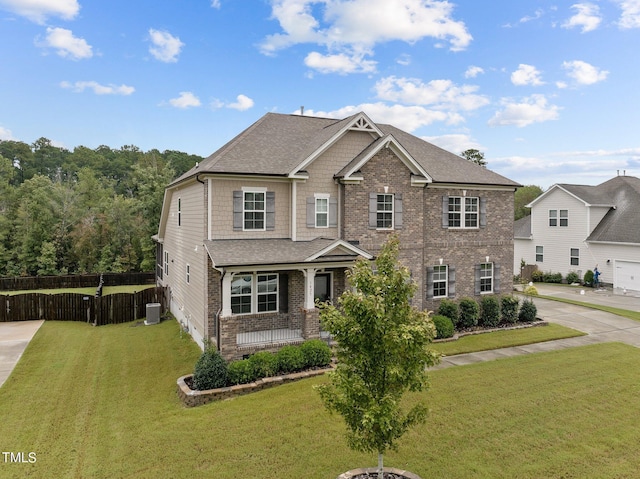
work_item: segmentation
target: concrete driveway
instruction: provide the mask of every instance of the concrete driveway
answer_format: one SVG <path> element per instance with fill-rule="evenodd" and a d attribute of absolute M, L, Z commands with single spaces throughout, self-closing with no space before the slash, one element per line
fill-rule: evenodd
<path fill-rule="evenodd" d="M 44 320 L 34 320 L 32 321 L 6 322 L 0 322 L 0 387 L 2 386 L 13 370 L 29 342 L 44 322 Z"/>

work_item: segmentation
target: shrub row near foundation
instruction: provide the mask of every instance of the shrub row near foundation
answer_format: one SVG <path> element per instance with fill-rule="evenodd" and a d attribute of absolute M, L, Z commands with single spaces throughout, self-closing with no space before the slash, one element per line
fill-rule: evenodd
<path fill-rule="evenodd" d="M 536 270 L 531 273 L 531 279 L 533 282 L 556 283 L 560 283 L 563 281 L 563 277 L 561 273 L 544 272 L 539 270 Z M 580 283 L 582 279 L 577 273 L 572 271 L 567 274 L 565 279 L 567 284 Z M 590 284 L 593 280 L 593 272 L 591 272 L 591 276 L 588 276 L 589 270 L 584 279 L 585 284 Z"/>
<path fill-rule="evenodd" d="M 526 300 L 521 304 L 517 297 L 510 295 L 499 296 L 495 295 L 481 296 L 480 302 L 470 297 L 461 298 L 457 303 L 448 299 L 442 299 L 436 315 L 448 317 L 456 330 L 470 329 L 479 326 L 485 328 L 492 328 L 504 324 L 513 324 L 519 321 L 528 322 L 535 320 L 537 311 L 535 304 L 530 300 Z"/>
<path fill-rule="evenodd" d="M 331 360 L 332 352 L 327 344 L 321 340 L 309 340 L 299 346 L 289 345 L 282 347 L 277 353 L 273 353 L 264 351 L 256 353 L 246 359 L 234 361 L 227 364 L 217 351 L 213 348 L 207 348 L 196 364 L 193 379 L 193 385 L 195 389 L 200 390 L 214 389 L 232 385 L 249 383 L 261 378 L 290 373 L 312 368 L 329 366 Z"/>
<path fill-rule="evenodd" d="M 435 315 L 431 317 L 433 322 L 436 329 L 436 339 L 442 339 L 451 338 L 454 334 L 455 331 L 454 326 L 452 321 L 449 317 L 441 315 Z"/>

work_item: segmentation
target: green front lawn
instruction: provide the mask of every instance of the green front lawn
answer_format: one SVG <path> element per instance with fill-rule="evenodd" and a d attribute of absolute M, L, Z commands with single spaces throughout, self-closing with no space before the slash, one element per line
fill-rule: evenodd
<path fill-rule="evenodd" d="M 312 386 L 326 381 L 326 377 L 304 380 L 239 398 L 190 409 L 183 408 L 176 397 L 176 378 L 191 371 L 200 351 L 186 336 L 181 338 L 177 322 L 167 321 L 155 326 L 112 325 L 96 328 L 80 323 L 46 322 L 35 336 L 11 377 L 0 389 L 0 450 L 37 454 L 35 464 L 9 463 L 0 458 L 0 478 L 48 477 L 65 478 L 185 478 L 248 479 L 256 477 L 334 479 L 338 474 L 354 467 L 375 466 L 375 455 L 355 454 L 346 447 L 341 418 L 327 414 Z M 640 403 L 640 349 L 614 343 L 518 357 L 431 372 L 431 391 L 407 396 L 408 402 L 423 398 L 432 409 L 426 423 L 409 432 L 400 442 L 399 451 L 385 455 L 386 465 L 409 469 L 426 478 L 584 478 L 635 477 L 640 469 L 640 457 L 633 446 L 640 443 L 640 430 L 634 420 Z"/>
<path fill-rule="evenodd" d="M 536 343 L 585 335 L 585 333 L 558 325 L 559 324 L 550 323 L 544 326 L 539 326 L 520 329 L 507 330 L 476 334 L 464 336 L 454 341 L 446 342 L 437 342 L 432 345 L 432 349 L 448 356 L 479 351 L 490 350 L 507 347 L 519 346 Z"/>

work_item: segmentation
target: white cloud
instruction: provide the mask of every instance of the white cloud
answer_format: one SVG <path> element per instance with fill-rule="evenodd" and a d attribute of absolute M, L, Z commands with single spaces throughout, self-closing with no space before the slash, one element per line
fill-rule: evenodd
<path fill-rule="evenodd" d="M 474 66 L 472 65 L 465 71 L 464 76 L 466 78 L 474 78 L 478 76 L 479 74 L 483 74 L 484 73 L 484 69 L 478 66 Z"/>
<path fill-rule="evenodd" d="M 622 10 L 620 19 L 618 23 L 619 27 L 625 29 L 636 28 L 640 28 L 640 0 L 618 0 L 617 2 Z"/>
<path fill-rule="evenodd" d="M 72 31 L 64 28 L 54 28 L 48 27 L 46 30 L 47 34 L 45 39 L 41 42 L 37 40 L 36 45 L 47 48 L 53 48 L 60 57 L 76 60 L 91 58 L 93 55 L 92 47 L 83 39 L 74 36 Z"/>
<path fill-rule="evenodd" d="M 373 121 L 380 123 L 386 123 L 391 124 L 405 131 L 411 132 L 421 127 L 437 122 L 444 122 L 448 124 L 456 124 L 462 122 L 463 118 L 459 115 L 455 113 L 449 113 L 441 111 L 431 110 L 421 106 L 415 106 L 391 105 L 381 102 L 346 106 L 336 110 L 330 111 L 315 111 L 311 109 L 305 109 L 305 115 L 333 118 L 344 118 L 362 111 L 366 113 Z"/>
<path fill-rule="evenodd" d="M 15 140 L 11 131 L 11 130 L 8 129 L 1 126 L 0 127 L 0 140 L 5 141 Z"/>
<path fill-rule="evenodd" d="M 328 61 L 346 60 L 339 55 L 346 51 L 353 58 L 365 51 L 369 53 L 376 44 L 391 41 L 401 41 L 413 43 L 428 37 L 448 42 L 451 50 L 456 51 L 465 49 L 472 39 L 463 22 L 452 19 L 453 5 L 447 1 L 433 0 L 271 0 L 272 10 L 272 18 L 279 22 L 282 32 L 266 36 L 260 47 L 261 52 L 268 55 L 296 44 L 305 43 L 312 43 L 326 47 L 328 51 L 327 55 L 316 54 L 311 60 L 315 60 L 325 69 Z M 365 71 L 371 65 L 365 64 Z M 340 67 L 337 72 L 343 71 Z"/>
<path fill-rule="evenodd" d="M 564 61 L 562 67 L 567 71 L 567 75 L 580 85 L 590 85 L 605 80 L 609 73 L 583 61 L 576 60 L 574 61 Z"/>
<path fill-rule="evenodd" d="M 503 109 L 497 112 L 487 123 L 491 126 L 497 126 L 514 125 L 518 127 L 523 127 L 534 123 L 538 123 L 558 119 L 560 107 L 548 103 L 547 98 L 543 95 L 532 95 L 529 97 L 524 98 L 521 102 L 517 103 L 507 99 L 502 99 Z"/>
<path fill-rule="evenodd" d="M 323 55 L 317 52 L 310 52 L 304 60 L 305 65 L 322 73 L 337 73 L 341 74 L 358 73 L 366 73 L 375 72 L 376 68 L 377 62 L 370 60 L 365 60 L 363 55 L 359 54 L 349 55 L 345 53 Z"/>
<path fill-rule="evenodd" d="M 149 51 L 157 60 L 168 63 L 177 62 L 177 58 L 181 51 L 184 45 L 178 37 L 172 35 L 168 32 L 153 29 L 149 29 L 149 36 L 153 46 L 149 47 Z"/>
<path fill-rule="evenodd" d="M 562 24 L 562 27 L 567 29 L 577 27 L 581 27 L 583 33 L 597 29 L 601 22 L 601 17 L 599 8 L 597 5 L 590 3 L 579 3 L 571 6 L 576 12 L 575 14 Z"/>
<path fill-rule="evenodd" d="M 191 92 L 180 92 L 179 97 L 175 98 L 169 100 L 169 104 L 177 108 L 186 109 L 192 107 L 198 107 L 202 105 L 198 97 Z"/>
<path fill-rule="evenodd" d="M 373 86 L 379 99 L 407 104 L 430 105 L 438 109 L 462 110 L 467 111 L 476 109 L 486 105 L 490 102 L 485 96 L 476 94 L 478 87 L 471 85 L 458 86 L 449 80 L 433 80 L 425 84 L 418 79 L 390 76 L 380 80 Z"/>
<path fill-rule="evenodd" d="M 235 103 L 231 103 L 227 105 L 228 108 L 235 109 L 240 111 L 244 111 L 249 109 L 254 106 L 254 101 L 250 98 L 245 95 L 241 94 L 237 96 Z"/>
<path fill-rule="evenodd" d="M 483 146 L 465 134 L 448 134 L 450 135 L 430 136 L 422 136 L 421 138 L 446 150 L 453 153 L 458 154 L 469 149 L 476 149 L 480 151 L 484 150 Z"/>
<path fill-rule="evenodd" d="M 76 0 L 0 0 L 0 8 L 8 10 L 39 24 L 44 24 L 48 17 L 59 17 L 66 20 L 71 20 L 76 17 L 81 7 Z"/>
<path fill-rule="evenodd" d="M 221 7 L 221 1 L 219 0 L 212 0 L 211 5 L 212 8 L 220 9 Z"/>
<path fill-rule="evenodd" d="M 511 80 L 514 85 L 522 86 L 526 85 L 530 85 L 537 86 L 545 84 L 540 78 L 540 72 L 534 66 L 525 64 L 519 64 L 518 69 L 511 74 Z"/>
<path fill-rule="evenodd" d="M 94 81 L 80 81 L 73 83 L 64 81 L 59 85 L 63 88 L 70 89 L 75 92 L 81 93 L 86 89 L 90 89 L 97 95 L 119 95 L 128 96 L 135 92 L 135 87 L 124 85 L 117 86 L 112 84 L 108 85 L 102 85 Z"/>

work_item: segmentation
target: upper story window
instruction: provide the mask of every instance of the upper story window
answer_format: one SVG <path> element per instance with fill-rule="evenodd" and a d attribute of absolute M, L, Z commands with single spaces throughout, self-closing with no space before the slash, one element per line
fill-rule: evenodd
<path fill-rule="evenodd" d="M 325 228 L 329 226 L 329 196 L 316 196 L 315 199 L 315 228 Z"/>
<path fill-rule="evenodd" d="M 265 192 L 244 191 L 243 208 L 243 216 L 244 220 L 243 227 L 244 230 L 265 230 L 265 219 L 266 209 Z"/>
<path fill-rule="evenodd" d="M 178 226 L 181 226 L 181 198 L 178 198 L 177 211 L 177 218 Z"/>
<path fill-rule="evenodd" d="M 561 210 L 559 211 L 560 215 L 560 226 L 563 227 L 567 227 L 568 225 L 568 210 Z"/>
<path fill-rule="evenodd" d="M 566 227 L 568 226 L 568 210 L 564 209 L 559 210 L 559 223 L 558 220 L 558 210 L 549 210 L 549 227 L 553 227 L 557 226 Z"/>
<path fill-rule="evenodd" d="M 379 229 L 392 229 L 394 225 L 394 194 L 377 194 L 376 215 L 376 227 Z"/>
<path fill-rule="evenodd" d="M 451 196 L 447 198 L 447 206 L 448 228 L 478 228 L 480 225 L 480 198 L 476 197 L 463 197 Z"/>
<path fill-rule="evenodd" d="M 233 191 L 233 227 L 234 231 L 262 231 L 275 229 L 275 192 L 266 190 L 266 188 L 254 187 L 243 187 L 241 191 Z"/>
<path fill-rule="evenodd" d="M 387 193 L 385 187 L 385 193 L 370 192 L 369 197 L 369 229 L 388 230 L 399 229 L 403 228 L 403 193 Z"/>
<path fill-rule="evenodd" d="M 186 264 L 185 279 L 187 284 L 190 284 L 190 265 L 188 264 Z"/>

